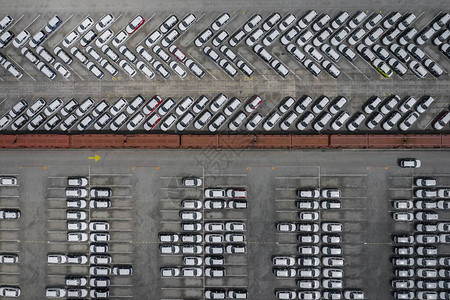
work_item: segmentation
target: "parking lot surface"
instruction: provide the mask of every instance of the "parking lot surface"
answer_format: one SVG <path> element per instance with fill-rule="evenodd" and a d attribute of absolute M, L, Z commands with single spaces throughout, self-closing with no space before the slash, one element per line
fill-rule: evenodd
<path fill-rule="evenodd" d="M 413 234 L 413 226 L 419 222 L 399 222 L 393 220 L 392 213 L 397 211 L 392 204 L 395 199 L 421 200 L 412 194 L 417 190 L 413 179 L 420 176 L 435 177 L 439 188 L 448 188 L 450 179 L 448 151 L 283 151 L 208 150 L 194 151 L 25 151 L 2 151 L 1 175 L 17 177 L 17 185 L 0 187 L 1 208 L 20 209 L 21 217 L 17 220 L 1 220 L 1 251 L 18 254 L 19 264 L 0 264 L 0 282 L 20 288 L 24 300 L 36 294 L 43 298 L 47 287 L 64 287 L 64 277 L 75 274 L 93 278 L 88 272 L 93 263 L 77 265 L 47 263 L 47 255 L 51 253 L 89 253 L 89 242 L 67 242 L 66 198 L 64 194 L 69 176 L 82 176 L 89 179 L 89 188 L 111 188 L 111 208 L 93 208 L 88 204 L 89 221 L 100 220 L 109 222 L 109 254 L 112 259 L 110 266 L 131 265 L 134 271 L 131 276 L 110 275 L 109 295 L 111 299 L 122 297 L 165 299 L 202 298 L 207 289 L 246 290 L 250 299 L 275 299 L 275 289 L 296 289 L 296 278 L 275 278 L 272 260 L 274 256 L 298 257 L 301 244 L 296 237 L 303 232 L 279 232 L 275 225 L 281 222 L 312 223 L 338 222 L 342 224 L 340 247 L 344 260 L 342 284 L 344 289 L 362 290 L 368 299 L 390 299 L 394 291 L 390 281 L 394 276 L 391 258 L 395 257 L 393 236 L 405 233 Z M 160 233 L 189 234 L 181 229 L 182 200 L 197 199 L 204 203 L 204 188 L 228 189 L 233 188 L 246 189 L 247 209 L 193 209 L 202 213 L 200 224 L 215 222 L 245 222 L 245 254 L 224 254 L 226 275 L 214 279 L 205 275 L 206 265 L 200 265 L 203 275 L 192 278 L 180 275 L 172 278 L 161 276 L 161 267 L 185 268 L 182 257 L 191 255 L 161 253 L 160 246 L 168 244 L 159 240 Z M 296 208 L 296 190 L 304 188 L 335 189 L 341 190 L 341 209 L 314 209 L 318 214 L 318 220 L 312 222 L 299 220 L 299 213 L 312 211 Z M 421 160 L 422 166 L 417 169 L 403 169 L 398 166 L 398 158 L 413 157 Z M 182 178 L 195 176 L 202 180 L 202 186 L 188 188 L 182 184 Z M 446 243 L 438 243 L 438 258 L 450 251 Z M 204 240 L 198 243 L 203 251 L 193 256 L 204 258 L 209 256 L 204 252 L 208 243 Z M 439 222 L 448 222 L 448 210 L 438 210 Z M 187 244 L 180 241 L 171 244 L 183 248 Z M 89 160 L 95 153 L 102 158 L 98 161 Z M 208 234 L 206 228 L 198 234 Z M 321 242 L 316 246 L 328 246 Z M 415 213 L 421 210 L 409 210 Z"/>

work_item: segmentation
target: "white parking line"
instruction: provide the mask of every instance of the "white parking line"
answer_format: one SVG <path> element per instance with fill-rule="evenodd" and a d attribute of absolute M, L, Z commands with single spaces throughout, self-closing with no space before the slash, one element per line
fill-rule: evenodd
<path fill-rule="evenodd" d="M 340 177 L 351 176 L 356 177 L 360 176 L 361 177 L 367 177 L 367 174 L 321 174 L 322 177 L 332 177 L 330 176 Z"/>
<path fill-rule="evenodd" d="M 7 98 L 4 98 L 0 103 L 0 105 L 5 101 L 6 101 Z"/>
<path fill-rule="evenodd" d="M 25 16 L 23 15 L 20 17 L 14 22 L 13 23 L 10 27 L 9 29 L 11 29 Z"/>
<path fill-rule="evenodd" d="M 317 176 L 300 176 L 296 177 L 294 176 L 290 177 L 280 176 L 276 176 L 275 179 L 283 179 L 281 180 L 288 179 L 300 179 L 311 178 L 315 179 L 320 177 Z"/>
<path fill-rule="evenodd" d="M 28 24 L 23 30 L 25 30 L 33 24 L 41 15 L 40 13 L 35 19 L 31 21 L 32 22 Z"/>
<path fill-rule="evenodd" d="M 245 177 L 248 175 L 246 174 L 204 174 L 204 176 L 219 177 L 225 176 L 230 177 Z"/>
<path fill-rule="evenodd" d="M 183 190 L 191 190 L 191 188 L 189 187 L 162 187 L 159 189 L 164 190 L 170 190 L 174 189 Z"/>
<path fill-rule="evenodd" d="M 109 174 L 106 173 L 102 174 L 91 174 L 91 176 L 133 176 L 133 174 Z M 94 187 L 97 185 L 91 185 Z"/>
<path fill-rule="evenodd" d="M 71 66 L 67 65 L 67 68 L 68 66 L 71 71 L 72 69 L 72 72 L 76 74 L 82 81 L 85 81 L 85 79 L 74 70 Z"/>
<path fill-rule="evenodd" d="M 348 60 L 346 61 L 349 63 L 359 72 L 368 80 L 370 79 L 358 68 L 358 67 Z"/>

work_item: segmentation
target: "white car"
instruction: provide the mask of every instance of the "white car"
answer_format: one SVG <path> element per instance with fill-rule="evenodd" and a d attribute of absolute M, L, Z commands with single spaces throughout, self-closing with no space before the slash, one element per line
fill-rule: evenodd
<path fill-rule="evenodd" d="M 112 42 L 112 44 L 114 47 L 118 47 L 123 44 L 128 37 L 128 33 L 127 32 L 122 30 L 115 36 Z"/>
<path fill-rule="evenodd" d="M 198 35 L 198 36 L 195 40 L 195 42 L 194 42 L 197 47 L 201 47 L 212 37 L 213 33 L 210 29 L 205 29 L 202 33 Z"/>
<path fill-rule="evenodd" d="M 178 25 L 178 28 L 182 31 L 184 31 L 188 29 L 197 19 L 195 15 L 191 13 L 190 13 L 183 18 Z"/>
<path fill-rule="evenodd" d="M 145 41 L 145 43 L 148 47 L 152 47 L 159 39 L 162 35 L 158 30 L 155 30 L 149 35 Z"/>
<path fill-rule="evenodd" d="M 171 15 L 163 22 L 159 29 L 163 34 L 167 33 L 169 30 L 173 28 L 178 21 L 178 19 L 175 15 Z"/>
<path fill-rule="evenodd" d="M 103 47 L 103 45 L 107 44 L 112 38 L 114 34 L 115 33 L 111 30 L 109 29 L 105 31 L 97 38 L 97 39 L 95 43 L 99 48 Z"/>
<path fill-rule="evenodd" d="M 112 14 L 108 14 L 104 16 L 97 22 L 96 29 L 99 33 L 100 32 L 104 30 L 110 26 L 114 22 L 115 18 Z"/>
<path fill-rule="evenodd" d="M 263 118 L 262 114 L 258 113 L 257 113 L 247 122 L 246 127 L 247 130 L 252 131 L 260 124 L 263 119 Z"/>
<path fill-rule="evenodd" d="M 144 121 L 145 117 L 146 116 L 142 113 L 138 113 L 128 122 L 127 127 L 127 128 L 129 131 L 133 131 L 140 126 L 140 124 Z"/>
<path fill-rule="evenodd" d="M 227 23 L 230 19 L 230 15 L 227 13 L 222 13 L 211 25 L 212 29 L 215 31 L 217 31 Z"/>
<path fill-rule="evenodd" d="M 27 30 L 24 30 L 21 32 L 14 38 L 13 43 L 14 47 L 19 48 L 25 45 L 26 42 L 30 39 L 31 35 Z"/>
<path fill-rule="evenodd" d="M 247 21 L 243 27 L 244 31 L 247 33 L 248 33 L 252 30 L 260 23 L 262 19 L 261 15 L 257 14 L 255 14 Z"/>
<path fill-rule="evenodd" d="M 166 131 L 170 129 L 176 121 L 178 118 L 175 114 L 171 114 L 166 117 L 160 126 L 161 130 Z"/>
<path fill-rule="evenodd" d="M 267 131 L 270 131 L 276 124 L 279 120 L 280 120 L 281 116 L 278 112 L 275 111 L 270 115 L 269 116 L 266 120 L 263 125 L 263 129 Z"/>

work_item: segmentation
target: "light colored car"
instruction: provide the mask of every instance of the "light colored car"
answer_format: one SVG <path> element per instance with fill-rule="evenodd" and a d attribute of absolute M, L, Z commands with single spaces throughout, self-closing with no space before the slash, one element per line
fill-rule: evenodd
<path fill-rule="evenodd" d="M 213 46 L 217 47 L 225 40 L 226 40 L 229 35 L 227 31 L 223 30 L 222 30 L 213 38 L 212 42 Z"/>
<path fill-rule="evenodd" d="M 200 79 L 204 77 L 205 73 L 200 67 L 199 65 L 192 61 L 193 60 L 187 59 L 189 60 L 186 60 L 185 64 L 194 74 L 195 75 Z"/>
<path fill-rule="evenodd" d="M 110 26 L 111 26 L 114 21 L 115 21 L 115 17 L 111 14 L 107 14 L 100 19 L 96 25 L 96 29 L 99 33 L 100 32 L 106 29 Z"/>
<path fill-rule="evenodd" d="M 210 29 L 205 29 L 202 33 L 198 35 L 194 42 L 197 47 L 201 47 L 212 37 L 213 33 Z"/>
<path fill-rule="evenodd" d="M 24 30 L 18 34 L 17 35 L 14 39 L 13 42 L 13 44 L 15 48 L 19 48 L 25 45 L 28 40 L 30 39 L 31 35 L 27 30 Z"/>
<path fill-rule="evenodd" d="M 112 41 L 112 45 L 115 47 L 118 47 L 124 43 L 128 37 L 128 33 L 125 31 L 123 30 L 116 34 Z"/>
<path fill-rule="evenodd" d="M 70 242 L 85 242 L 88 240 L 88 236 L 86 233 L 82 232 L 69 232 L 67 235 L 67 240 Z"/>
<path fill-rule="evenodd" d="M 186 31 L 197 19 L 195 15 L 191 13 L 190 13 L 183 18 L 178 25 L 179 29 L 182 31 Z"/>
<path fill-rule="evenodd" d="M 436 32 L 436 30 L 432 27 L 428 27 L 427 29 L 423 30 L 421 34 L 416 38 L 416 43 L 421 46 L 422 45 L 424 45 Z"/>
<path fill-rule="evenodd" d="M 244 24 L 243 29 L 244 29 L 246 33 L 248 33 L 252 30 L 260 23 L 262 19 L 261 15 L 257 14 L 255 14 Z"/>
<path fill-rule="evenodd" d="M 33 48 L 35 48 L 41 44 L 47 37 L 47 33 L 42 30 L 40 31 L 39 31 L 32 36 L 29 42 L 29 46 Z M 3 39 L 2 37 L 1 39 Z M 3 35 L 2 36 L 3 38 Z"/>
<path fill-rule="evenodd" d="M 310 25 L 317 15 L 317 12 L 314 10 L 309 10 L 299 19 L 298 23 L 297 23 L 300 29 L 303 29 Z"/>
<path fill-rule="evenodd" d="M 409 129 L 417 120 L 419 118 L 419 114 L 418 113 L 413 111 L 414 112 L 410 112 L 399 125 L 399 129 L 403 131 L 405 131 Z"/>
<path fill-rule="evenodd" d="M 246 33 L 244 30 L 240 29 L 241 30 L 236 31 L 230 38 L 228 42 L 231 47 L 234 47 L 243 40 L 246 35 Z"/>
<path fill-rule="evenodd" d="M 218 130 L 224 123 L 226 119 L 226 117 L 222 114 L 220 113 L 214 118 L 212 120 L 208 127 L 208 128 L 210 132 L 214 132 Z"/>
<path fill-rule="evenodd" d="M 263 125 L 263 129 L 267 131 L 269 131 L 277 124 L 281 117 L 281 115 L 276 111 L 269 115 L 269 116 L 266 120 Z"/>
<path fill-rule="evenodd" d="M 80 45 L 83 47 L 85 47 L 89 44 L 97 37 L 97 33 L 93 30 L 90 30 L 82 37 L 80 41 Z"/>
<path fill-rule="evenodd" d="M 348 42 L 350 45 L 354 45 L 358 43 L 363 37 L 366 33 L 366 32 L 363 28 L 359 28 L 355 30 L 352 35 L 348 38 Z"/>
<path fill-rule="evenodd" d="M 198 117 L 194 123 L 194 127 L 197 129 L 202 129 L 209 121 L 212 117 L 212 113 L 207 110 L 206 110 Z"/>
<path fill-rule="evenodd" d="M 154 30 L 147 38 L 145 41 L 145 43 L 148 47 L 152 47 L 159 39 L 162 35 L 158 30 Z"/>
<path fill-rule="evenodd" d="M 276 29 L 272 29 L 269 33 L 267 33 L 262 41 L 262 42 L 265 46 L 269 46 L 279 37 L 280 33 L 280 31 Z"/>
<path fill-rule="evenodd" d="M 255 45 L 258 40 L 263 36 L 264 32 L 262 29 L 258 28 L 249 35 L 246 40 L 246 44 L 251 47 Z"/>
<path fill-rule="evenodd" d="M 241 100 L 236 97 L 233 97 L 227 104 L 225 107 L 223 113 L 224 111 L 225 115 L 230 116 L 234 113 L 235 110 L 239 107 L 242 102 Z"/>
<path fill-rule="evenodd" d="M 127 61 L 123 60 L 122 59 L 119 63 L 119 65 L 131 78 L 135 76 L 137 72 L 136 71 Z"/>
<path fill-rule="evenodd" d="M 95 43 L 99 48 L 103 47 L 106 44 L 111 40 L 114 34 L 114 33 L 112 30 L 108 29 L 102 33 L 97 39 Z"/>
<path fill-rule="evenodd" d="M 351 116 L 346 112 L 341 112 L 335 119 L 331 124 L 331 128 L 334 130 L 339 130 L 345 123 L 349 118 Z"/>
<path fill-rule="evenodd" d="M 133 18 L 129 24 L 127 25 L 125 29 L 127 33 L 131 35 L 132 34 L 137 30 L 144 24 L 145 20 L 141 15 L 137 15 L 137 16 Z"/>
<path fill-rule="evenodd" d="M 246 127 L 247 130 L 252 131 L 260 124 L 263 119 L 263 118 L 262 114 L 258 113 L 257 113 L 247 122 Z"/>
<path fill-rule="evenodd" d="M 435 100 L 434 98 L 428 95 L 425 95 L 418 103 L 416 107 L 416 111 L 421 114 L 427 111 L 431 105 Z"/>
<path fill-rule="evenodd" d="M 88 17 L 82 21 L 77 28 L 78 32 L 81 34 L 87 31 L 88 30 L 93 26 L 94 22 L 92 18 Z"/>
<path fill-rule="evenodd" d="M 283 34 L 280 40 L 280 42 L 284 45 L 286 45 L 291 42 L 300 34 L 301 30 L 302 29 L 298 26 L 292 26 L 288 31 Z"/>
<path fill-rule="evenodd" d="M 14 23 L 14 18 L 8 15 L 6 15 L 0 22 L 0 33 L 7 29 L 8 28 Z"/>
<path fill-rule="evenodd" d="M 348 20 L 349 16 L 348 12 L 344 11 L 338 15 L 338 16 L 334 18 L 330 25 L 335 30 L 336 30 L 341 26 Z"/>
<path fill-rule="evenodd" d="M 323 14 L 314 22 L 312 26 L 311 26 L 314 31 L 317 32 L 323 29 L 327 24 L 330 20 L 331 19 L 330 15 L 326 14 Z"/>
<path fill-rule="evenodd" d="M 288 27 L 294 23 L 296 19 L 295 15 L 291 14 L 288 14 L 282 19 L 278 25 L 278 29 L 279 28 L 281 32 L 285 31 Z"/>
<path fill-rule="evenodd" d="M 153 57 L 148 50 L 141 45 L 140 45 L 136 47 L 136 52 L 140 55 L 149 63 L 155 62 Z M 110 56 L 104 50 L 104 53 L 108 55 L 113 61 L 117 61 L 119 58 L 113 51 L 114 58 L 113 58 Z M 109 46 L 107 46 L 108 48 L 105 48 L 105 50 L 109 48 Z M 103 46 L 102 49 L 103 51 Z"/>
<path fill-rule="evenodd" d="M 337 78 L 340 76 L 341 72 L 339 68 L 334 64 L 331 62 L 327 60 L 324 60 L 322 63 L 322 67 L 332 76 L 335 78 Z"/>
<path fill-rule="evenodd" d="M 223 13 L 218 17 L 216 19 L 211 25 L 212 29 L 216 31 L 217 31 L 222 27 L 229 21 L 230 17 L 231 16 L 227 13 Z"/>

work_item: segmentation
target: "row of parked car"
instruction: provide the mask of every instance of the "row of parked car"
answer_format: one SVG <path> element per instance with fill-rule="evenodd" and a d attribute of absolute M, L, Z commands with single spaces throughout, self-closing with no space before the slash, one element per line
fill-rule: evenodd
<path fill-rule="evenodd" d="M 0 296 L 5 297 L 19 297 L 21 294 L 21 290 L 19 286 L 1 285 L 0 288 Z M 0 264 L 19 264 L 19 256 L 17 253 L 1 252 L 0 255 Z M 0 219 L 16 219 L 20 218 L 20 210 L 16 209 L 2 208 L 0 210 Z M 16 186 L 18 182 L 17 178 L 12 176 L 0 176 L 0 189 L 10 186 Z"/>
<path fill-rule="evenodd" d="M 335 64 L 340 58 L 340 54 L 351 62 L 356 59 L 356 53 L 350 48 L 360 42 L 365 42 L 356 47 L 357 52 L 370 63 L 384 76 L 388 78 L 393 74 L 392 69 L 402 76 L 407 72 L 407 68 L 402 64 L 408 62 L 405 52 L 399 45 L 406 46 L 418 61 L 422 61 L 427 69 L 435 76 L 440 76 L 444 71 L 430 58 L 425 59 L 425 54 L 417 46 L 410 42 L 418 32 L 415 28 L 408 28 L 417 18 L 414 13 L 401 14 L 397 12 L 390 13 L 384 20 L 381 13 L 375 13 L 369 16 L 366 12 L 358 11 L 352 17 L 345 11 L 340 13 L 333 19 L 327 14 L 319 14 L 314 10 L 310 10 L 301 17 L 295 26 L 296 16 L 288 13 L 283 19 L 279 13 L 273 13 L 263 21 L 259 14 L 254 15 L 237 31 L 228 39 L 229 46 L 234 47 L 249 34 L 245 41 L 248 47 L 252 47 L 255 53 L 284 78 L 289 74 L 288 68 L 274 57 L 265 47 L 269 47 L 278 37 L 290 54 L 314 75 L 318 76 L 321 72 L 320 64 L 331 76 L 336 78 L 340 76 L 341 72 Z M 224 30 L 219 31 L 214 37 L 212 29 L 205 29 L 194 41 L 199 48 L 212 38 L 212 46 L 219 47 L 230 35 Z M 433 23 L 433 32 L 425 32 L 417 38 L 417 44 L 422 45 L 438 30 L 446 26 L 450 15 L 446 12 Z M 219 55 L 210 47 L 206 46 L 202 51 L 220 65 L 229 74 L 233 76 L 238 72 L 224 59 L 220 59 Z M 450 30 L 445 29 L 433 39 L 435 45 L 442 45 L 442 50 L 445 54 L 448 49 L 444 43 L 450 34 Z M 412 72 L 421 78 L 425 77 L 424 70 L 416 60 L 408 64 Z M 222 45 L 219 50 L 232 62 L 236 61 L 236 55 L 228 46 Z M 228 22 L 230 16 L 225 13 L 218 17 L 218 30 Z M 390 46 L 389 50 L 396 56 L 389 59 L 389 52 L 383 47 Z M 385 46 L 375 43 L 379 38 Z M 347 42 L 350 46 L 341 43 L 349 36 Z M 256 44 L 261 37 L 263 45 Z M 313 60 L 306 58 L 305 53 L 309 55 Z M 331 45 L 325 43 L 329 37 Z M 400 45 L 394 41 L 398 37 Z M 324 61 L 324 54 L 329 60 Z M 337 47 L 338 52 L 331 47 Z M 312 29 L 307 29 L 310 24 Z M 308 44 L 311 40 L 313 45 Z M 262 23 L 262 27 L 257 28 Z"/>
<path fill-rule="evenodd" d="M 71 298 L 80 298 L 85 297 L 98 298 L 109 297 L 109 292 L 108 288 L 111 283 L 109 275 L 132 275 L 132 267 L 128 265 L 116 265 L 111 267 L 112 261 L 112 257 L 108 254 L 109 248 L 107 243 L 110 239 L 109 231 L 110 225 L 108 221 L 91 220 L 87 221 L 87 212 L 83 209 L 87 209 L 87 201 L 83 198 L 90 197 L 89 208 L 94 209 L 103 208 L 107 208 L 111 206 L 111 201 L 107 198 L 113 195 L 110 188 L 91 188 L 88 193 L 89 179 L 80 175 L 74 177 L 68 177 L 65 192 L 67 199 L 67 230 L 69 231 L 67 236 L 69 242 L 91 242 L 89 249 L 91 255 L 77 253 L 69 254 L 53 253 L 48 255 L 48 264 L 89 264 L 89 276 L 78 275 L 67 275 L 65 281 L 65 287 L 58 286 L 48 287 L 46 291 L 47 297 L 60 298 L 68 297 Z M 90 291 L 86 287 L 89 283 Z"/>
<path fill-rule="evenodd" d="M 160 273 L 162 277 L 197 277 L 204 276 L 214 278 L 220 278 L 228 275 L 225 266 L 226 254 L 246 254 L 245 236 L 246 226 L 245 222 L 238 221 L 218 222 L 211 220 L 207 222 L 201 222 L 202 218 L 201 208 L 213 209 L 226 208 L 226 198 L 230 204 L 237 199 L 241 203 L 245 203 L 245 207 L 235 207 L 231 204 L 229 208 L 246 208 L 247 202 L 239 199 L 246 199 L 246 190 L 233 188 L 224 189 L 218 188 L 208 188 L 203 191 L 205 199 L 203 204 L 201 200 L 185 199 L 181 201 L 180 219 L 185 222 L 181 224 L 182 233 L 164 232 L 159 233 L 160 248 L 161 254 L 173 254 L 184 253 L 183 266 L 161 266 Z M 247 291 L 242 288 L 233 288 L 229 287 L 228 290 L 221 288 L 205 288 L 205 299 L 223 299 L 227 297 L 233 299 L 247 299 Z M 203 179 L 196 177 L 186 177 L 182 179 L 183 186 L 194 187 L 203 187 Z M 204 235 L 200 233 L 203 227 Z"/>
<path fill-rule="evenodd" d="M 0 211 L 0 219 L 19 219 L 21 215 L 21 213 L 19 209 L 7 208 L 1 208 Z M 0 176 L 0 187 L 17 186 L 18 182 L 17 178 L 13 176 Z"/>
<path fill-rule="evenodd" d="M 117 131 L 126 124 L 128 130 L 132 131 L 138 129 L 142 124 L 145 130 L 151 130 L 159 124 L 161 130 L 166 131 L 175 125 L 177 131 L 184 131 L 192 122 L 195 129 L 200 130 L 206 126 L 210 132 L 215 132 L 223 126 L 228 116 L 232 116 L 228 126 L 231 131 L 236 131 L 246 122 L 245 129 L 252 132 L 262 123 L 262 128 L 267 131 L 272 130 L 278 122 L 281 130 L 288 130 L 298 118 L 297 129 L 304 130 L 311 124 L 316 131 L 321 131 L 331 122 L 330 126 L 332 130 L 339 130 L 346 122 L 348 130 L 355 131 L 367 117 L 366 127 L 373 129 L 380 123 L 384 130 L 390 130 L 399 122 L 399 129 L 406 130 L 411 127 L 420 115 L 427 111 L 431 104 L 435 101 L 433 97 L 427 96 L 418 99 L 409 96 L 401 100 L 399 96 L 395 95 L 388 96 L 384 101 L 376 96 L 371 97 L 363 107 L 363 112 L 357 112 L 351 117 L 346 111 L 340 111 L 348 101 L 345 97 L 339 96 L 332 100 L 325 96 L 318 97 L 315 101 L 308 95 L 304 95 L 297 100 L 291 97 L 286 97 L 282 99 L 276 110 L 271 112 L 265 119 L 261 113 L 253 113 L 264 100 L 256 94 L 247 100 L 243 110 L 237 111 L 244 102 L 236 97 L 229 99 L 225 94 L 219 94 L 210 101 L 206 96 L 202 95 L 196 101 L 190 97 L 183 98 L 178 104 L 171 98 L 164 100 L 160 96 L 155 96 L 148 101 L 143 96 L 138 95 L 129 102 L 122 97 L 111 105 L 104 99 L 96 105 L 92 98 L 88 98 L 80 103 L 73 98 L 65 104 L 62 99 L 56 98 L 48 104 L 43 98 L 38 98 L 28 109 L 28 103 L 22 99 L 6 114 L 0 118 L 0 131 L 10 125 L 12 130 L 18 130 L 22 128 L 28 123 L 27 129 L 32 132 L 42 126 L 48 131 L 58 128 L 63 131 L 67 131 L 78 122 L 77 130 L 82 131 L 87 130 L 92 124 L 95 130 L 106 129 L 108 124 L 111 131 Z M 432 124 L 436 130 L 444 129 L 450 120 L 450 114 L 446 111 Z M 328 112 L 323 110 L 328 106 Z M 217 112 L 224 107 L 223 112 Z M 398 104 L 398 111 L 394 110 Z"/>
<path fill-rule="evenodd" d="M 431 211 L 424 211 L 424 209 L 434 209 L 438 208 L 437 202 L 441 202 L 438 206 L 446 210 L 450 202 L 446 200 L 435 201 L 420 198 L 414 202 L 411 200 L 394 200 L 393 205 L 395 209 L 409 210 L 418 209 L 415 213 L 409 212 L 396 212 L 392 215 L 395 221 L 411 221 L 415 218 L 420 222 L 415 224 L 413 232 L 404 235 L 400 234 L 393 237 L 396 244 L 393 249 L 395 256 L 391 258 L 391 262 L 394 267 L 393 273 L 395 277 L 391 280 L 391 284 L 394 289 L 393 294 L 394 299 L 447 299 L 450 295 L 448 291 L 450 288 L 450 282 L 448 278 L 450 274 L 447 269 L 450 265 L 450 258 L 445 256 L 438 256 L 437 243 L 450 243 L 450 223 L 446 222 L 438 222 L 438 213 Z M 432 177 L 415 177 L 413 180 L 414 185 L 420 188 L 415 191 L 437 186 L 437 180 Z M 414 250 L 413 243 L 417 244 Z"/>
<path fill-rule="evenodd" d="M 343 231 L 343 224 L 335 222 L 323 222 L 319 225 L 311 222 L 319 220 L 319 213 L 313 210 L 319 209 L 319 198 L 323 198 L 320 207 L 324 209 L 340 209 L 342 203 L 338 200 L 341 196 L 341 190 L 332 188 L 300 188 L 296 190 L 295 195 L 300 198 L 294 202 L 299 211 L 299 217 L 302 223 L 288 222 L 277 222 L 276 227 L 279 232 L 300 232 L 297 237 L 298 241 L 298 251 L 301 256 L 285 255 L 277 255 L 272 257 L 273 271 L 277 278 L 295 278 L 298 290 L 287 288 L 275 289 L 275 296 L 279 299 L 341 299 L 347 290 L 342 291 L 344 287 L 343 279 L 345 274 L 341 268 L 344 266 L 343 250 L 340 244 L 342 240 L 339 233 Z M 364 293 L 359 290 L 350 290 L 355 292 L 357 299 L 364 299 Z M 318 235 L 320 230 L 322 234 Z M 322 257 L 318 256 L 322 253 Z"/>

